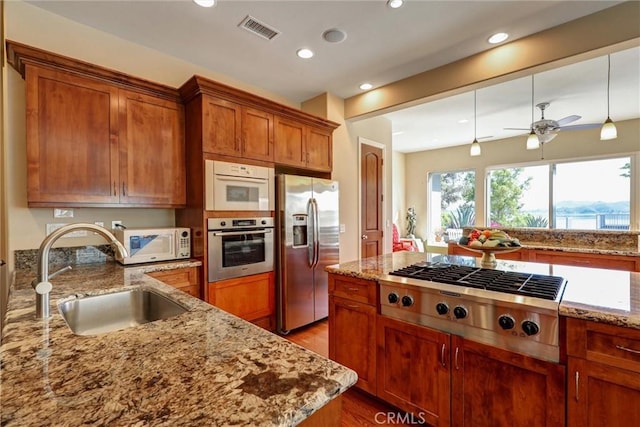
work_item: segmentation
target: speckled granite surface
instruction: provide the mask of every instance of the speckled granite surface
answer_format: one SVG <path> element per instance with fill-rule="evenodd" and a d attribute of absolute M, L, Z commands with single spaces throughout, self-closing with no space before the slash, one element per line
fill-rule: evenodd
<path fill-rule="evenodd" d="M 495 269 L 560 276 L 568 280 L 559 308 L 560 315 L 602 322 L 631 328 L 640 329 L 640 273 L 614 270 L 503 260 L 499 260 Z M 425 253 L 405 252 L 397 252 L 361 260 L 333 265 L 326 268 L 329 272 L 376 281 L 381 275 L 402 267 L 424 260 L 437 260 L 455 263 L 462 259 L 470 259 L 465 257 Z M 480 258 L 475 258 L 477 267 L 481 267 Z"/>
<path fill-rule="evenodd" d="M 55 278 L 53 282 L 51 318 L 45 322 L 34 319 L 34 293 L 29 284 L 36 274 L 24 270 L 18 271 L 11 293 L 0 352 L 1 363 L 0 388 L 1 426 L 80 425 L 141 426 L 227 426 L 231 425 L 282 426 L 295 425 L 354 384 L 357 378 L 355 372 L 149 277 L 143 272 L 194 265 L 188 262 L 173 262 L 125 268 L 115 263 L 80 266 Z M 105 293 L 132 287 L 149 287 L 167 294 L 187 307 L 190 311 L 171 318 L 96 336 L 76 336 L 68 329 L 55 304 L 68 295 Z"/>
<path fill-rule="evenodd" d="M 523 228 L 508 228 L 500 227 L 500 229 L 506 231 L 511 237 L 518 238 L 524 248 L 554 250 L 559 251 L 634 256 L 640 257 L 639 240 L 640 232 L 636 231 L 588 230 L 575 230 Z M 463 234 L 467 235 L 473 228 L 464 227 Z"/>

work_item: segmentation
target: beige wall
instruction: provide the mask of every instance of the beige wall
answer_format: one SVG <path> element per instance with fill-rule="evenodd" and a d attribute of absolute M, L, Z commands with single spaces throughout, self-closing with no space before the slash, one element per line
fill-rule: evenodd
<path fill-rule="evenodd" d="M 526 135 L 482 143 L 482 156 L 472 158 L 469 154 L 469 145 L 406 154 L 406 168 L 404 176 L 407 206 L 415 206 L 418 218 L 417 227 L 417 235 L 426 236 L 427 224 L 427 180 L 429 172 L 439 172 L 472 169 L 476 170 L 476 225 L 480 226 L 485 224 L 485 186 L 484 182 L 485 172 L 488 167 L 503 165 L 512 165 L 533 164 L 541 162 L 541 150 L 525 150 Z M 640 229 L 640 194 L 640 170 L 640 120 L 635 119 L 616 123 L 618 130 L 618 139 L 610 141 L 599 141 L 599 129 L 563 132 L 544 147 L 544 157 L 545 161 L 556 160 L 566 160 L 589 157 L 608 156 L 619 154 L 632 155 L 635 187 L 636 193 L 632 195 L 632 222 L 636 229 Z"/>
<path fill-rule="evenodd" d="M 405 202 L 406 198 L 405 178 L 406 168 L 406 155 L 398 152 L 392 152 L 392 216 L 391 221 L 397 225 L 401 235 L 406 235 L 406 211 L 408 207 Z"/>

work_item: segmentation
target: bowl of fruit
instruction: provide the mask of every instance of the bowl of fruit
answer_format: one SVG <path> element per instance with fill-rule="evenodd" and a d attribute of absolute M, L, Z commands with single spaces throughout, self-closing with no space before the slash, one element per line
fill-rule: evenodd
<path fill-rule="evenodd" d="M 522 248 L 517 238 L 512 238 L 504 231 L 496 229 L 486 229 L 482 230 L 474 229 L 466 236 L 461 237 L 458 242 L 459 246 L 469 251 L 483 254 L 481 261 L 482 266 L 495 266 L 497 263 L 495 253 L 504 253 L 516 251 Z"/>

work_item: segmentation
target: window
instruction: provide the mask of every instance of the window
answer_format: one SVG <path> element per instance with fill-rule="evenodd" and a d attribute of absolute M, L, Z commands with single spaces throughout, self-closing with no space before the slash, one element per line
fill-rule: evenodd
<path fill-rule="evenodd" d="M 457 240 L 461 235 L 461 228 L 465 226 L 473 226 L 475 221 L 475 171 L 457 171 L 453 172 L 429 173 L 429 206 L 428 235 L 427 240 L 430 242 L 446 240 L 450 237 Z M 444 235 L 448 230 L 452 235 Z"/>
<path fill-rule="evenodd" d="M 489 171 L 489 189 L 488 194 L 489 218 L 489 227 L 524 227 L 549 228 L 549 165 L 544 165 L 536 166 L 499 169 Z"/>
<path fill-rule="evenodd" d="M 488 175 L 488 217 L 490 226 L 501 227 L 527 227 L 593 230 L 628 230 L 630 226 L 630 197 L 631 193 L 630 166 L 630 157 L 623 157 L 572 162 L 554 163 L 539 166 L 504 168 L 491 170 Z"/>

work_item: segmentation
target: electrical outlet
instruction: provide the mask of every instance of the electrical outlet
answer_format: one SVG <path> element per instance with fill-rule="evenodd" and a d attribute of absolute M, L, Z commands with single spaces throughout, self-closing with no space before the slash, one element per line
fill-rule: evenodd
<path fill-rule="evenodd" d="M 77 230 L 70 233 L 65 234 L 59 237 L 61 238 L 84 237 L 88 235 L 87 231 L 85 230 Z M 46 224 L 46 234 L 48 235 L 52 233 L 54 231 L 68 224 L 64 223 L 49 223 L 51 224 Z"/>
<path fill-rule="evenodd" d="M 111 228 L 112 230 L 116 228 L 117 225 L 122 224 L 122 221 L 120 220 L 113 220 L 115 221 L 111 221 Z"/>
<path fill-rule="evenodd" d="M 96 221 L 95 223 L 94 221 L 94 224 L 99 226 L 104 227 L 104 222 L 100 221 Z"/>
<path fill-rule="evenodd" d="M 53 217 L 56 218 L 73 218 L 74 216 L 74 210 L 69 208 L 70 209 L 66 209 L 54 208 L 54 212 Z"/>

